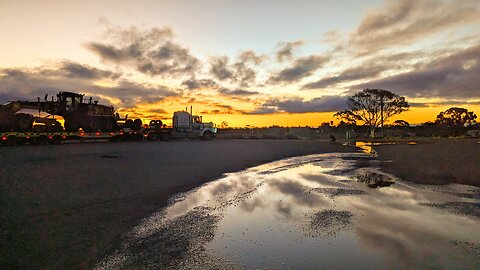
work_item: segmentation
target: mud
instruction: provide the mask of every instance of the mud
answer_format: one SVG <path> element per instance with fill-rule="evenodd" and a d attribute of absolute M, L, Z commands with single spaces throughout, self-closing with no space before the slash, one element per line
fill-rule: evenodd
<path fill-rule="evenodd" d="M 214 258 L 206 258 L 205 254 L 201 259 L 194 260 L 185 258 L 195 258 L 204 251 L 203 247 L 205 243 L 213 239 L 215 228 L 219 217 L 209 214 L 212 210 L 205 207 L 196 207 L 184 215 L 164 223 L 153 231 L 143 237 L 137 237 L 134 235 L 128 235 L 125 240 L 126 242 L 121 249 L 112 255 L 97 267 L 98 269 L 176 269 L 182 265 L 190 267 L 199 266 L 199 261 L 208 261 L 208 265 L 215 265 L 219 260 Z M 223 261 L 221 265 L 227 265 Z"/>
<path fill-rule="evenodd" d="M 370 154 L 351 153 L 313 155 L 287 159 L 251 168 L 240 172 L 227 174 L 221 178 L 189 192 L 172 198 L 168 207 L 162 209 L 136 226 L 124 239 L 122 247 L 105 258 L 97 265 L 98 269 L 350 269 L 475 269 L 480 263 L 478 248 L 480 244 L 480 225 L 477 214 L 479 201 L 473 198 L 466 198 L 452 194 L 475 194 L 471 187 L 457 185 L 433 187 L 405 182 L 376 169 L 377 163 Z M 388 180 L 395 179 L 394 185 L 377 188 L 371 188 L 357 180 L 359 174 Z"/>
<path fill-rule="evenodd" d="M 369 194 L 367 192 L 362 190 L 356 189 L 336 188 L 315 188 L 310 191 L 315 192 L 322 193 L 332 198 L 340 196 L 363 195 Z M 342 181 L 344 180 L 339 180 Z M 341 182 L 344 183 L 346 182 Z"/>
<path fill-rule="evenodd" d="M 314 213 L 310 218 L 310 227 L 309 229 L 310 235 L 321 236 L 332 236 L 336 234 L 341 231 L 351 227 L 353 215 L 347 211 L 338 211 L 330 209 L 329 210 L 325 210 Z"/>
<path fill-rule="evenodd" d="M 369 168 L 367 169 L 361 169 L 357 170 L 357 181 L 363 183 L 365 183 L 368 187 L 373 188 L 384 187 L 389 186 L 395 183 L 395 180 L 393 176 L 387 174 L 372 170 Z"/>
<path fill-rule="evenodd" d="M 447 202 L 443 203 L 426 203 L 422 205 L 438 208 L 440 209 L 444 209 L 450 212 L 471 217 L 473 217 L 480 218 L 480 203 L 466 202 Z"/>
<path fill-rule="evenodd" d="M 170 197 L 178 193 L 188 191 L 204 183 L 223 177 L 224 172 L 235 172 L 275 160 L 310 154 L 353 151 L 350 147 L 343 146 L 325 141 L 303 140 L 173 140 L 168 142 L 83 143 L 41 146 L 1 147 L 0 152 L 0 269 L 91 269 L 98 261 L 117 247 L 121 238 L 144 218 L 149 216 L 166 206 Z"/>

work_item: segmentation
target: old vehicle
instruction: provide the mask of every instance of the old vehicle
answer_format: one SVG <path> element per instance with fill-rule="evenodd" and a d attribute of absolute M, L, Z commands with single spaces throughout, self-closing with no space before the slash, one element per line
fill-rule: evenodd
<path fill-rule="evenodd" d="M 67 140 L 83 141 L 90 140 L 109 140 L 114 141 L 147 139 L 152 141 L 160 139 L 165 140 L 182 137 L 198 137 L 209 140 L 215 136 L 217 130 L 214 124 L 210 122 L 206 123 L 202 122 L 202 117 L 184 111 L 174 112 L 171 128 L 164 125 L 161 120 L 152 120 L 149 125 L 144 125 L 140 119 L 128 119 L 128 114 L 122 119 L 113 107 L 99 104 L 90 97 L 88 101 L 84 101 L 84 95 L 71 92 L 61 92 L 49 100 L 47 94 L 42 102 L 39 97 L 36 101 L 12 101 L 0 106 L 0 144 L 8 145 L 38 144 L 57 143 Z M 24 109 L 36 110 L 49 114 L 43 117 L 21 112 Z M 60 115 L 64 120 L 64 128 L 55 117 Z"/>
<path fill-rule="evenodd" d="M 46 118 L 36 117 L 30 114 L 22 113 L 16 113 L 23 109 L 29 109 L 47 113 L 53 116 L 57 115 L 62 117 L 65 121 L 64 125 L 65 131 L 72 132 L 78 131 L 80 128 L 87 132 L 92 132 L 103 131 L 107 132 L 117 130 L 117 124 L 113 106 L 99 105 L 97 101 L 92 102 L 92 98 L 90 98 L 88 103 L 83 100 L 84 95 L 70 92 L 60 92 L 57 96 L 55 101 L 54 96 L 49 102 L 47 94 L 42 102 L 39 97 L 37 101 L 12 101 L 4 105 L 0 105 L 0 131 L 21 131 L 25 132 L 32 131 L 34 122 L 38 122 L 43 123 L 47 126 L 52 126 L 56 128 L 50 131 L 58 131 L 59 125 L 50 118 Z"/>

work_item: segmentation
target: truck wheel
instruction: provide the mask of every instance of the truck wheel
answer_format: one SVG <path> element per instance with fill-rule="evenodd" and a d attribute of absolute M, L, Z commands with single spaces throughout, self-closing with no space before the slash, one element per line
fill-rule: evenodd
<path fill-rule="evenodd" d="M 211 140 L 213 137 L 213 133 L 211 131 L 208 131 L 204 132 L 202 139 L 203 138 L 205 140 Z"/>
<path fill-rule="evenodd" d="M 157 133 L 153 132 L 151 133 L 149 133 L 147 137 L 148 140 L 151 141 L 155 141 L 159 138 L 158 137 Z"/>
<path fill-rule="evenodd" d="M 140 130 L 143 124 L 142 120 L 140 119 L 136 119 L 133 121 L 133 125 L 132 128 L 135 132 L 136 131 Z"/>
<path fill-rule="evenodd" d="M 128 128 L 132 129 L 133 125 L 133 120 L 129 119 L 127 119 L 124 124 L 124 127 L 127 128 Z"/>

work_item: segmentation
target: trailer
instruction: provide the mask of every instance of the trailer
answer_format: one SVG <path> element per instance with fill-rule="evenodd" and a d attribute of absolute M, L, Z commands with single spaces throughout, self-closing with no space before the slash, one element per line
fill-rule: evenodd
<path fill-rule="evenodd" d="M 128 114 L 122 119 L 113 107 L 99 104 L 91 98 L 86 102 L 83 95 L 70 92 L 60 92 L 55 99 L 48 100 L 46 95 L 43 101 L 20 101 L 12 101 L 0 106 L 0 145 L 22 145 L 55 144 L 69 142 L 104 141 L 133 141 L 147 140 L 151 141 L 164 140 L 175 138 L 201 138 L 205 140 L 210 140 L 216 136 L 217 128 L 213 122 L 202 122 L 202 116 L 192 115 L 192 107 L 189 111 L 178 111 L 173 114 L 172 126 L 167 126 L 160 120 L 151 120 L 149 124 L 144 125 L 140 119 L 128 119 Z M 19 113 L 23 109 L 36 109 L 40 112 L 45 112 L 51 115 L 44 117 L 38 117 L 25 113 Z M 60 115 L 65 120 L 63 128 L 54 115 Z"/>
<path fill-rule="evenodd" d="M 59 144 L 63 143 L 86 142 L 104 142 L 111 141 L 109 142 L 130 141 L 139 141 L 144 140 L 144 134 L 140 131 L 135 131 L 131 130 L 127 131 L 122 130 L 113 132 L 85 132 L 81 130 L 77 132 L 4 132 L 0 132 L 0 145 L 5 146 L 39 145 Z"/>

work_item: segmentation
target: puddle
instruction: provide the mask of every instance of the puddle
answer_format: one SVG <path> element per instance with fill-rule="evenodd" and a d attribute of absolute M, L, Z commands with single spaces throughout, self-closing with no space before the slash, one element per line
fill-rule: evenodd
<path fill-rule="evenodd" d="M 401 142 L 370 142 L 356 141 L 350 145 L 360 148 L 362 152 L 369 154 L 375 155 L 376 151 L 374 150 L 374 146 L 385 145 L 392 145 L 401 144 L 412 145 L 416 145 L 419 143 L 415 141 Z M 349 145 L 349 144 L 345 144 L 345 145 Z"/>
<path fill-rule="evenodd" d="M 374 168 L 375 162 L 370 155 L 359 153 L 344 154 L 325 154 L 292 158 L 263 165 L 240 172 L 228 174 L 195 190 L 172 198 L 170 205 L 144 220 L 125 237 L 121 247 L 98 264 L 96 269 L 130 269 L 134 268 L 157 269 L 393 269 L 450 269 L 454 268 L 475 269 L 480 265 L 480 219 L 478 215 L 478 190 L 468 186 L 454 185 L 440 188 L 397 181 L 393 185 L 379 188 L 370 188 L 363 183 L 357 181 L 358 175 L 364 175 L 366 164 L 369 172 L 385 175 Z M 473 196 L 455 196 L 453 193 L 468 194 Z"/>
<path fill-rule="evenodd" d="M 355 142 L 354 146 L 360 148 L 364 153 L 371 154 L 376 154 L 375 150 L 373 148 L 374 146 L 385 145 L 394 145 L 398 143 L 394 142 L 371 142 L 355 141 Z"/>

